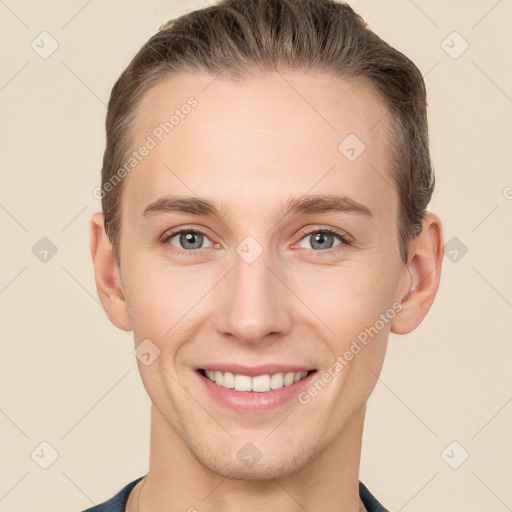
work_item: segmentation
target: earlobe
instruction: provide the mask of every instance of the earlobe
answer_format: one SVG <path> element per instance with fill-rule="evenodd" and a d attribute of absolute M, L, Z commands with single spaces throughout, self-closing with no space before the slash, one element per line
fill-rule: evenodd
<path fill-rule="evenodd" d="M 434 213 L 427 213 L 422 222 L 422 230 L 415 240 L 411 248 L 411 255 L 407 269 L 410 276 L 410 288 L 401 301 L 402 308 L 392 321 L 390 328 L 391 332 L 398 334 L 405 334 L 414 330 L 423 320 L 430 309 L 436 295 L 439 286 L 443 256 L 443 238 L 441 221 Z"/>
<path fill-rule="evenodd" d="M 96 286 L 99 298 L 108 317 L 115 326 L 122 330 L 131 331 L 131 326 L 125 300 L 121 277 L 117 265 L 114 254 L 104 228 L 104 215 L 100 212 L 95 212 L 91 219 L 91 237 L 90 244 L 91 254 L 93 261 Z"/>

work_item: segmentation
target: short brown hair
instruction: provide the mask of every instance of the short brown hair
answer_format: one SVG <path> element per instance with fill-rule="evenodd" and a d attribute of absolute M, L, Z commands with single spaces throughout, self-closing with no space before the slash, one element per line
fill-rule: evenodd
<path fill-rule="evenodd" d="M 429 152 L 426 92 L 423 76 L 413 62 L 370 30 L 366 22 L 346 4 L 331 0 L 222 0 L 214 5 L 168 21 L 141 48 L 116 82 L 111 92 L 106 119 L 106 133 L 107 139 L 102 168 L 102 190 L 126 159 L 134 140 L 133 125 L 142 96 L 157 83 L 181 72 L 204 72 L 234 80 L 245 79 L 256 71 L 291 70 L 316 70 L 336 77 L 361 80 L 379 96 L 387 108 L 390 119 L 388 123 L 392 148 L 390 157 L 393 179 L 398 193 L 400 212 L 397 220 L 402 260 L 407 263 L 409 242 L 421 231 L 421 223 L 432 195 L 435 180 Z M 121 201 L 124 180 L 101 194 L 106 230 L 119 266 L 120 264 Z"/>

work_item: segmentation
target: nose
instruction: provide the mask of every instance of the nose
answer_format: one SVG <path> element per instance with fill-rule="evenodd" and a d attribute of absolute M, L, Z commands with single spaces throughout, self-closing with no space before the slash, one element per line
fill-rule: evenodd
<path fill-rule="evenodd" d="M 250 263 L 236 253 L 234 257 L 233 267 L 220 284 L 217 296 L 218 303 L 216 311 L 216 327 L 221 335 L 230 335 L 236 338 L 240 343 L 247 344 L 260 343 L 265 340 L 272 340 L 289 332 L 292 324 L 292 294 L 283 283 L 284 279 L 280 276 L 279 267 L 272 260 L 268 251 L 264 250 L 256 259 Z"/>

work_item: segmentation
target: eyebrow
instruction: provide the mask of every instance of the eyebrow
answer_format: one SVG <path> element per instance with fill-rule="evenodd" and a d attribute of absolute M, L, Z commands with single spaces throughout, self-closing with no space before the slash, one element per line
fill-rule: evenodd
<path fill-rule="evenodd" d="M 292 198 L 287 201 L 283 216 L 290 214 L 307 214 L 337 212 L 356 213 L 371 217 L 373 214 L 369 208 L 351 198 L 346 196 L 330 195 L 310 195 L 297 198 Z M 146 207 L 141 216 L 148 216 L 156 214 L 169 213 L 179 213 L 206 216 L 211 216 L 222 218 L 225 213 L 225 208 L 218 208 L 215 204 L 208 200 L 195 197 L 182 197 L 171 196 L 160 198 Z"/>

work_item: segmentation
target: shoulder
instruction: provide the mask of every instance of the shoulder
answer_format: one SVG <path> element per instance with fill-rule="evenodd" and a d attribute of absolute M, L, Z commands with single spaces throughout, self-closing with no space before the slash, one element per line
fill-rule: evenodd
<path fill-rule="evenodd" d="M 125 512 L 126 502 L 127 504 L 128 497 L 131 491 L 135 486 L 143 477 L 142 476 L 131 482 L 124 487 L 114 496 L 108 500 L 100 504 L 94 506 L 81 512 Z"/>
<path fill-rule="evenodd" d="M 365 507 L 368 512 L 389 512 L 372 494 L 363 482 L 359 481 L 359 489 L 360 497 Z"/>

